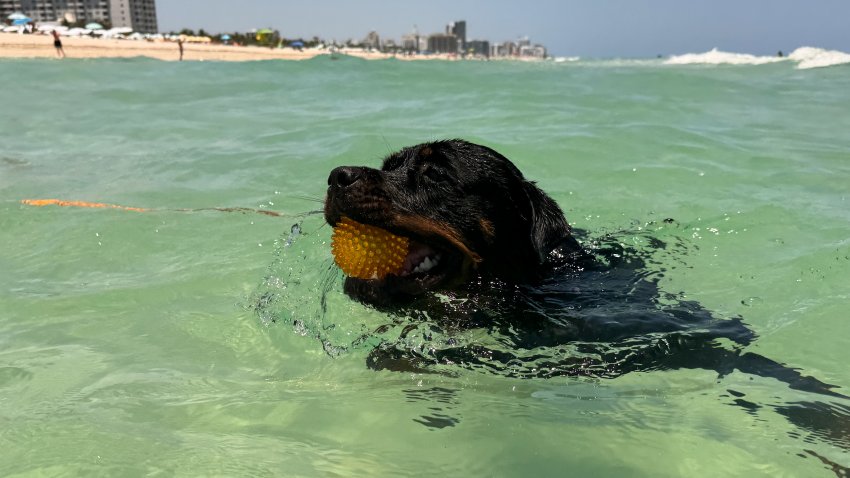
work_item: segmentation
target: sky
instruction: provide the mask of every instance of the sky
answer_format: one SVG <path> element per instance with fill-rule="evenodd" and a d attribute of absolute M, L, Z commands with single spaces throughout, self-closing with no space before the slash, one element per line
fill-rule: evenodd
<path fill-rule="evenodd" d="M 528 36 L 533 43 L 542 43 L 554 56 L 611 57 L 646 57 L 707 51 L 711 49 L 762 55 L 789 52 L 800 46 L 810 46 L 850 52 L 850 0 L 467 0 L 327 0 L 317 1 L 233 0 L 156 0 L 159 28 L 163 32 L 202 28 L 213 33 L 241 31 L 268 27 L 279 30 L 285 38 L 320 38 L 342 42 L 349 39 L 360 40 L 374 29 L 381 37 L 398 40 L 416 26 L 422 35 L 444 31 L 447 23 L 457 20 L 467 20 L 467 39 L 482 39 L 499 42 Z"/>

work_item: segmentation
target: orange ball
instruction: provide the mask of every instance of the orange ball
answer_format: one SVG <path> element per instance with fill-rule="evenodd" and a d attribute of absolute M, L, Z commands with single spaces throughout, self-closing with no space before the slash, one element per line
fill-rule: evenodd
<path fill-rule="evenodd" d="M 334 229 L 332 237 L 332 252 L 336 263 L 347 276 L 363 279 L 381 279 L 390 274 L 398 274 L 402 269 L 409 247 L 409 238 L 395 235 L 383 229 L 377 227 L 359 223 L 343 216 Z"/>

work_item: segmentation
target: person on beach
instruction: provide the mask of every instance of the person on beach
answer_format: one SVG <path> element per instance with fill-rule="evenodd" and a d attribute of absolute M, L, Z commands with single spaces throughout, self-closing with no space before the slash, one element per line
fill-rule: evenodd
<path fill-rule="evenodd" d="M 179 61 L 183 61 L 184 48 L 183 44 L 183 40 L 182 38 L 177 40 L 179 51 Z"/>
<path fill-rule="evenodd" d="M 53 29 L 52 34 L 54 40 L 53 43 L 57 53 L 57 57 L 61 58 L 65 58 L 65 54 L 63 48 L 59 33 Z"/>

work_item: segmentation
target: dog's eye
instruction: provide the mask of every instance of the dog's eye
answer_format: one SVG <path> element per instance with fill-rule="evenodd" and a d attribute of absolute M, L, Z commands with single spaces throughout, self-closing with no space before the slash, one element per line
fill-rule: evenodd
<path fill-rule="evenodd" d="M 448 174 L 443 170 L 433 166 L 429 166 L 425 168 L 422 175 L 431 181 L 436 182 L 442 182 L 448 180 Z"/>

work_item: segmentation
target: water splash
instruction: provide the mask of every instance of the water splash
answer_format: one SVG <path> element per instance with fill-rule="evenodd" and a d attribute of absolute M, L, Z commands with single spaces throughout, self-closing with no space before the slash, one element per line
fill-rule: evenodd
<path fill-rule="evenodd" d="M 469 283 L 464 289 L 428 294 L 402 306 L 379 309 L 353 301 L 342 292 L 343 276 L 333 264 L 329 251 L 329 231 L 318 217 L 308 217 L 278 241 L 277 257 L 251 301 L 260 320 L 267 325 L 289 323 L 296 334 L 313 337 L 331 357 L 353 352 L 366 354 L 367 363 L 371 368 L 456 374 L 463 370 L 475 370 L 515 377 L 571 375 L 616 376 L 633 370 L 672 367 L 664 362 L 678 350 L 715 349 L 719 338 L 744 346 L 755 336 L 737 320 L 718 320 L 695 302 L 685 301 L 678 295 L 660 291 L 657 285 L 667 268 L 681 266 L 681 258 L 696 247 L 679 225 L 672 222 L 644 224 L 635 229 L 582 238 L 586 248 L 596 257 L 594 269 L 560 271 L 550 280 L 534 286 L 520 286 L 482 279 Z"/>

